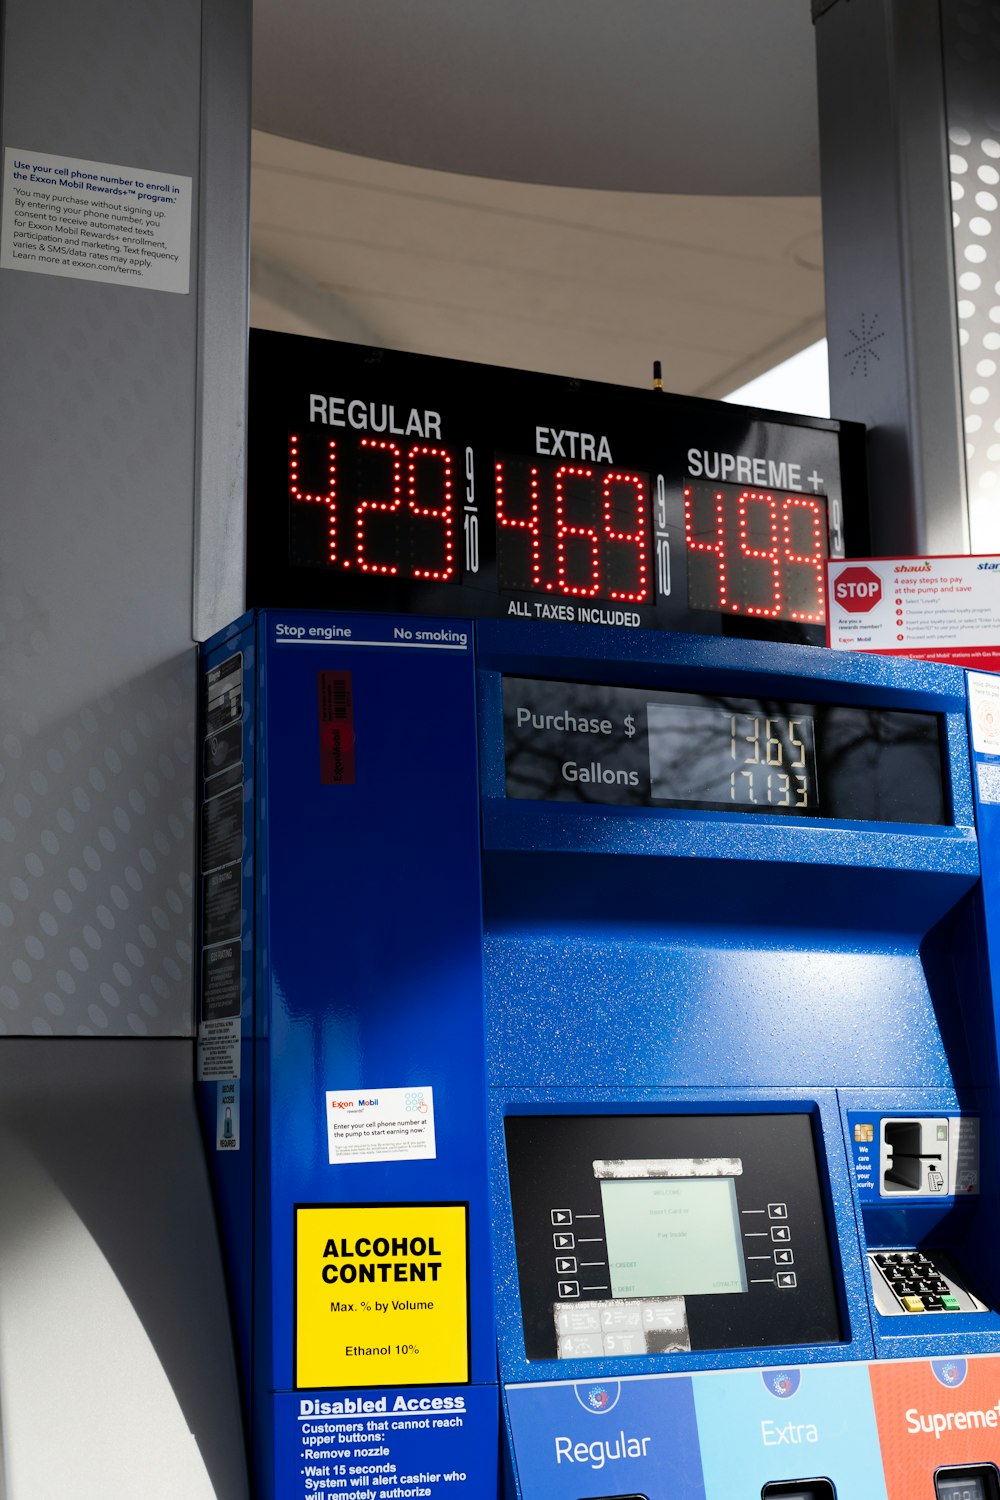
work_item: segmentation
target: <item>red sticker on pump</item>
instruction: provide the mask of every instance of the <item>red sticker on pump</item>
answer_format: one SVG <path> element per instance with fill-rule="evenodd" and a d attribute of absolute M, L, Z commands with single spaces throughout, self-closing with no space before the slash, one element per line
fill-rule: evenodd
<path fill-rule="evenodd" d="M 355 769 L 352 684 L 350 672 L 320 671 L 318 675 L 318 695 L 321 783 L 327 785 L 353 784 L 355 780 Z"/>

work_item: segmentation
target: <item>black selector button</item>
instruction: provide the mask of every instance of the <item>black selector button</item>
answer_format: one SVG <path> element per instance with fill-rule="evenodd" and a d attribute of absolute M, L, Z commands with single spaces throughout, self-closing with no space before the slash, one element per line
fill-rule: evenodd
<path fill-rule="evenodd" d="M 786 1480 L 770 1482 L 764 1485 L 761 1492 L 762 1500 L 837 1500 L 835 1487 L 828 1478 L 811 1478 L 800 1480 Z M 991 1495 L 988 1500 L 994 1500 Z"/>

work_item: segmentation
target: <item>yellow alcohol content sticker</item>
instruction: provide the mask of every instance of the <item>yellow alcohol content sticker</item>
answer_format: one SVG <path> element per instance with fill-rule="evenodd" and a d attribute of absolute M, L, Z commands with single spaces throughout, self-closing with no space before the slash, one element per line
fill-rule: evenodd
<path fill-rule="evenodd" d="M 296 1206 L 295 1388 L 461 1383 L 469 1380 L 467 1204 Z"/>

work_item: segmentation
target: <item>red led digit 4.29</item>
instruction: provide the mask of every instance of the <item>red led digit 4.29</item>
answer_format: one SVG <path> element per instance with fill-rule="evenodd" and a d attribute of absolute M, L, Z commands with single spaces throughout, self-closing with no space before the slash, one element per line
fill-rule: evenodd
<path fill-rule="evenodd" d="M 542 592 L 567 598 L 594 599 L 649 603 L 653 600 L 649 537 L 649 488 L 647 476 L 593 465 L 554 462 L 543 458 L 497 457 L 495 468 L 498 584 L 503 589 Z"/>
<path fill-rule="evenodd" d="M 330 567 L 367 575 L 451 582 L 457 577 L 456 546 L 457 517 L 453 454 L 442 445 L 406 444 L 368 436 L 328 438 L 312 443 L 293 434 L 289 440 L 290 555 L 295 564 Z M 323 507 L 325 524 L 310 516 L 306 507 Z"/>
<path fill-rule="evenodd" d="M 689 607 L 716 613 L 819 624 L 825 620 L 825 564 L 827 556 L 827 517 L 825 497 L 800 494 L 782 494 L 730 485 L 692 482 L 684 488 Z"/>

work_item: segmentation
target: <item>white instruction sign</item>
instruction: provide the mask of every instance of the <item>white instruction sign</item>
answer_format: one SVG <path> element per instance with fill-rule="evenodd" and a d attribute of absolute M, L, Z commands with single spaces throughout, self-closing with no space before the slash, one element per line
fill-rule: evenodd
<path fill-rule="evenodd" d="M 329 1158 L 331 1165 L 342 1165 L 364 1162 L 430 1159 L 436 1157 L 433 1091 L 428 1085 L 378 1089 L 363 1089 L 352 1091 L 328 1091 L 325 1096 Z"/>
<path fill-rule="evenodd" d="M 189 292 L 192 178 L 111 164 L 9 148 L 4 151 L 3 197 L 0 212 L 0 267 L 177 293 Z"/>
<path fill-rule="evenodd" d="M 197 1081 L 227 1080 L 238 1079 L 240 1075 L 241 1024 L 239 1015 L 204 1021 L 199 1025 L 197 1048 Z"/>
<path fill-rule="evenodd" d="M 1000 557 L 955 555 L 930 557 L 871 558 L 832 562 L 828 566 L 829 596 L 828 644 L 834 649 L 906 656 L 988 670 L 1000 669 Z"/>

